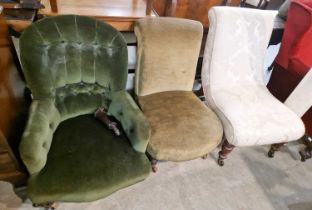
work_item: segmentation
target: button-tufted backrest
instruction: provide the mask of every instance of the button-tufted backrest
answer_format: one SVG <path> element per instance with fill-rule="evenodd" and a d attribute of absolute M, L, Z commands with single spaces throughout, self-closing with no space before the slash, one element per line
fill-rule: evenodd
<path fill-rule="evenodd" d="M 63 97 L 69 94 L 92 93 L 96 94 L 125 89 L 127 76 L 127 46 L 121 34 L 115 29 L 109 25 L 101 21 L 87 17 L 72 15 L 57 16 L 45 18 L 33 24 L 24 31 L 20 39 L 20 52 L 23 71 L 25 75 L 28 87 L 31 89 L 34 99 L 38 99 L 53 98 L 57 96 Z"/>

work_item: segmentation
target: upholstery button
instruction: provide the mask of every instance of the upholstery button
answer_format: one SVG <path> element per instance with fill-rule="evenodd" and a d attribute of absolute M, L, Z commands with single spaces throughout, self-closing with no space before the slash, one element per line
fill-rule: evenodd
<path fill-rule="evenodd" d="M 42 145 L 43 148 L 46 149 L 47 149 L 47 142 L 44 142 Z"/>

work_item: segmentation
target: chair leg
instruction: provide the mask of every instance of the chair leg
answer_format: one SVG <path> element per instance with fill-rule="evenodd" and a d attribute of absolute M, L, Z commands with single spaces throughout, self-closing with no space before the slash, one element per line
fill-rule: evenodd
<path fill-rule="evenodd" d="M 223 166 L 224 165 L 224 161 L 227 157 L 229 153 L 233 150 L 235 146 L 230 144 L 229 143 L 226 139 L 225 139 L 222 144 L 222 148 L 220 152 L 219 150 L 219 155 L 218 162 L 219 166 Z"/>
<path fill-rule="evenodd" d="M 299 152 L 299 153 L 301 157 L 301 160 L 303 163 L 306 159 L 310 159 L 312 156 L 312 138 L 307 135 L 306 134 L 303 140 L 303 144 L 304 143 L 306 147 L 300 151 Z"/>
<path fill-rule="evenodd" d="M 202 159 L 205 159 L 203 160 L 207 159 L 208 155 L 209 154 L 206 154 L 202 156 Z"/>
<path fill-rule="evenodd" d="M 58 207 L 58 203 L 56 202 L 48 202 L 44 203 L 33 203 L 33 207 L 41 207 L 45 209 L 46 210 L 54 210 Z"/>
<path fill-rule="evenodd" d="M 275 152 L 280 150 L 280 148 L 286 143 L 279 143 L 275 144 L 272 144 L 270 149 L 268 153 L 268 157 L 273 158 L 274 156 L 274 154 Z"/>
<path fill-rule="evenodd" d="M 157 171 L 157 165 L 156 167 L 158 160 L 154 158 L 150 155 L 150 154 L 146 152 L 146 154 L 151 163 L 152 170 L 155 174 Z"/>
<path fill-rule="evenodd" d="M 156 165 L 157 165 L 158 160 L 154 159 L 149 160 L 151 161 L 152 170 L 155 174 L 156 173 L 158 169 Z"/>

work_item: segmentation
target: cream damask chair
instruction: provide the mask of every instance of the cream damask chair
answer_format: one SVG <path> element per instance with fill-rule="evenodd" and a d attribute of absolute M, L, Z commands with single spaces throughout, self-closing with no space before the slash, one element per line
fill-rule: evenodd
<path fill-rule="evenodd" d="M 202 78 L 203 88 L 207 102 L 211 108 L 215 111 L 223 123 L 225 138 L 220 152 L 218 161 L 219 165 L 223 165 L 228 153 L 236 146 L 243 146 L 264 145 L 268 144 L 286 142 L 298 139 L 304 135 L 305 128 L 300 118 L 292 111 L 270 94 L 265 85 L 263 77 L 263 69 L 265 53 L 270 37 L 276 12 L 242 8 L 220 7 L 214 7 L 209 12 L 210 25 L 207 40 L 202 71 Z"/>
<path fill-rule="evenodd" d="M 203 27 L 199 22 L 195 21 L 177 18 L 147 18 L 137 21 L 135 28 L 135 33 L 138 39 L 137 66 L 135 74 L 135 92 L 139 104 L 143 112 L 149 121 L 151 126 L 151 135 L 147 150 L 151 160 L 153 171 L 156 171 L 156 166 L 157 160 L 176 161 L 183 161 L 205 156 L 221 142 L 223 132 L 221 123 L 214 112 L 198 99 L 192 91 L 195 75 L 196 67 L 200 49 L 203 31 Z"/>

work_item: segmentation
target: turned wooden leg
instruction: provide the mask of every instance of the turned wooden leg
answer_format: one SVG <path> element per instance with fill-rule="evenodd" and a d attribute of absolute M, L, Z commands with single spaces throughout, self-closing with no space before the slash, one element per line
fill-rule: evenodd
<path fill-rule="evenodd" d="M 209 154 L 206 154 L 202 156 L 202 159 L 207 159 L 208 155 Z"/>
<path fill-rule="evenodd" d="M 155 173 L 157 172 L 157 165 L 156 167 L 158 160 L 154 159 L 151 160 L 152 171 Z"/>
<path fill-rule="evenodd" d="M 301 157 L 301 161 L 303 162 L 307 159 L 310 159 L 312 156 L 312 138 L 307 135 L 305 135 L 304 139 L 303 137 L 303 142 L 306 147 L 300 151 L 299 152 L 299 153 Z"/>
<path fill-rule="evenodd" d="M 107 111 L 104 107 L 99 107 L 101 108 L 98 108 L 94 114 L 95 118 L 99 119 L 102 122 L 108 127 L 108 129 L 113 131 L 116 136 L 120 136 L 120 132 L 121 133 L 117 126 L 117 123 L 110 120 L 108 116 Z"/>
<path fill-rule="evenodd" d="M 54 210 L 58 207 L 58 203 L 54 202 L 48 202 L 44 203 L 33 203 L 33 207 L 41 207 L 45 209 L 46 210 Z"/>
<path fill-rule="evenodd" d="M 148 153 L 146 153 L 147 156 L 151 163 L 152 170 L 155 174 L 157 171 L 157 165 L 156 167 L 158 160 L 154 158 Z"/>
<path fill-rule="evenodd" d="M 273 158 L 274 156 L 274 154 L 275 152 L 280 150 L 280 148 L 286 143 L 279 143 L 275 144 L 272 144 L 270 149 L 268 153 L 268 157 Z"/>
<path fill-rule="evenodd" d="M 235 146 L 228 143 L 229 142 L 225 139 L 222 145 L 221 152 L 220 150 L 219 155 L 218 162 L 219 166 L 223 166 L 224 165 L 224 161 L 227 157 L 229 153 L 233 150 Z"/>

